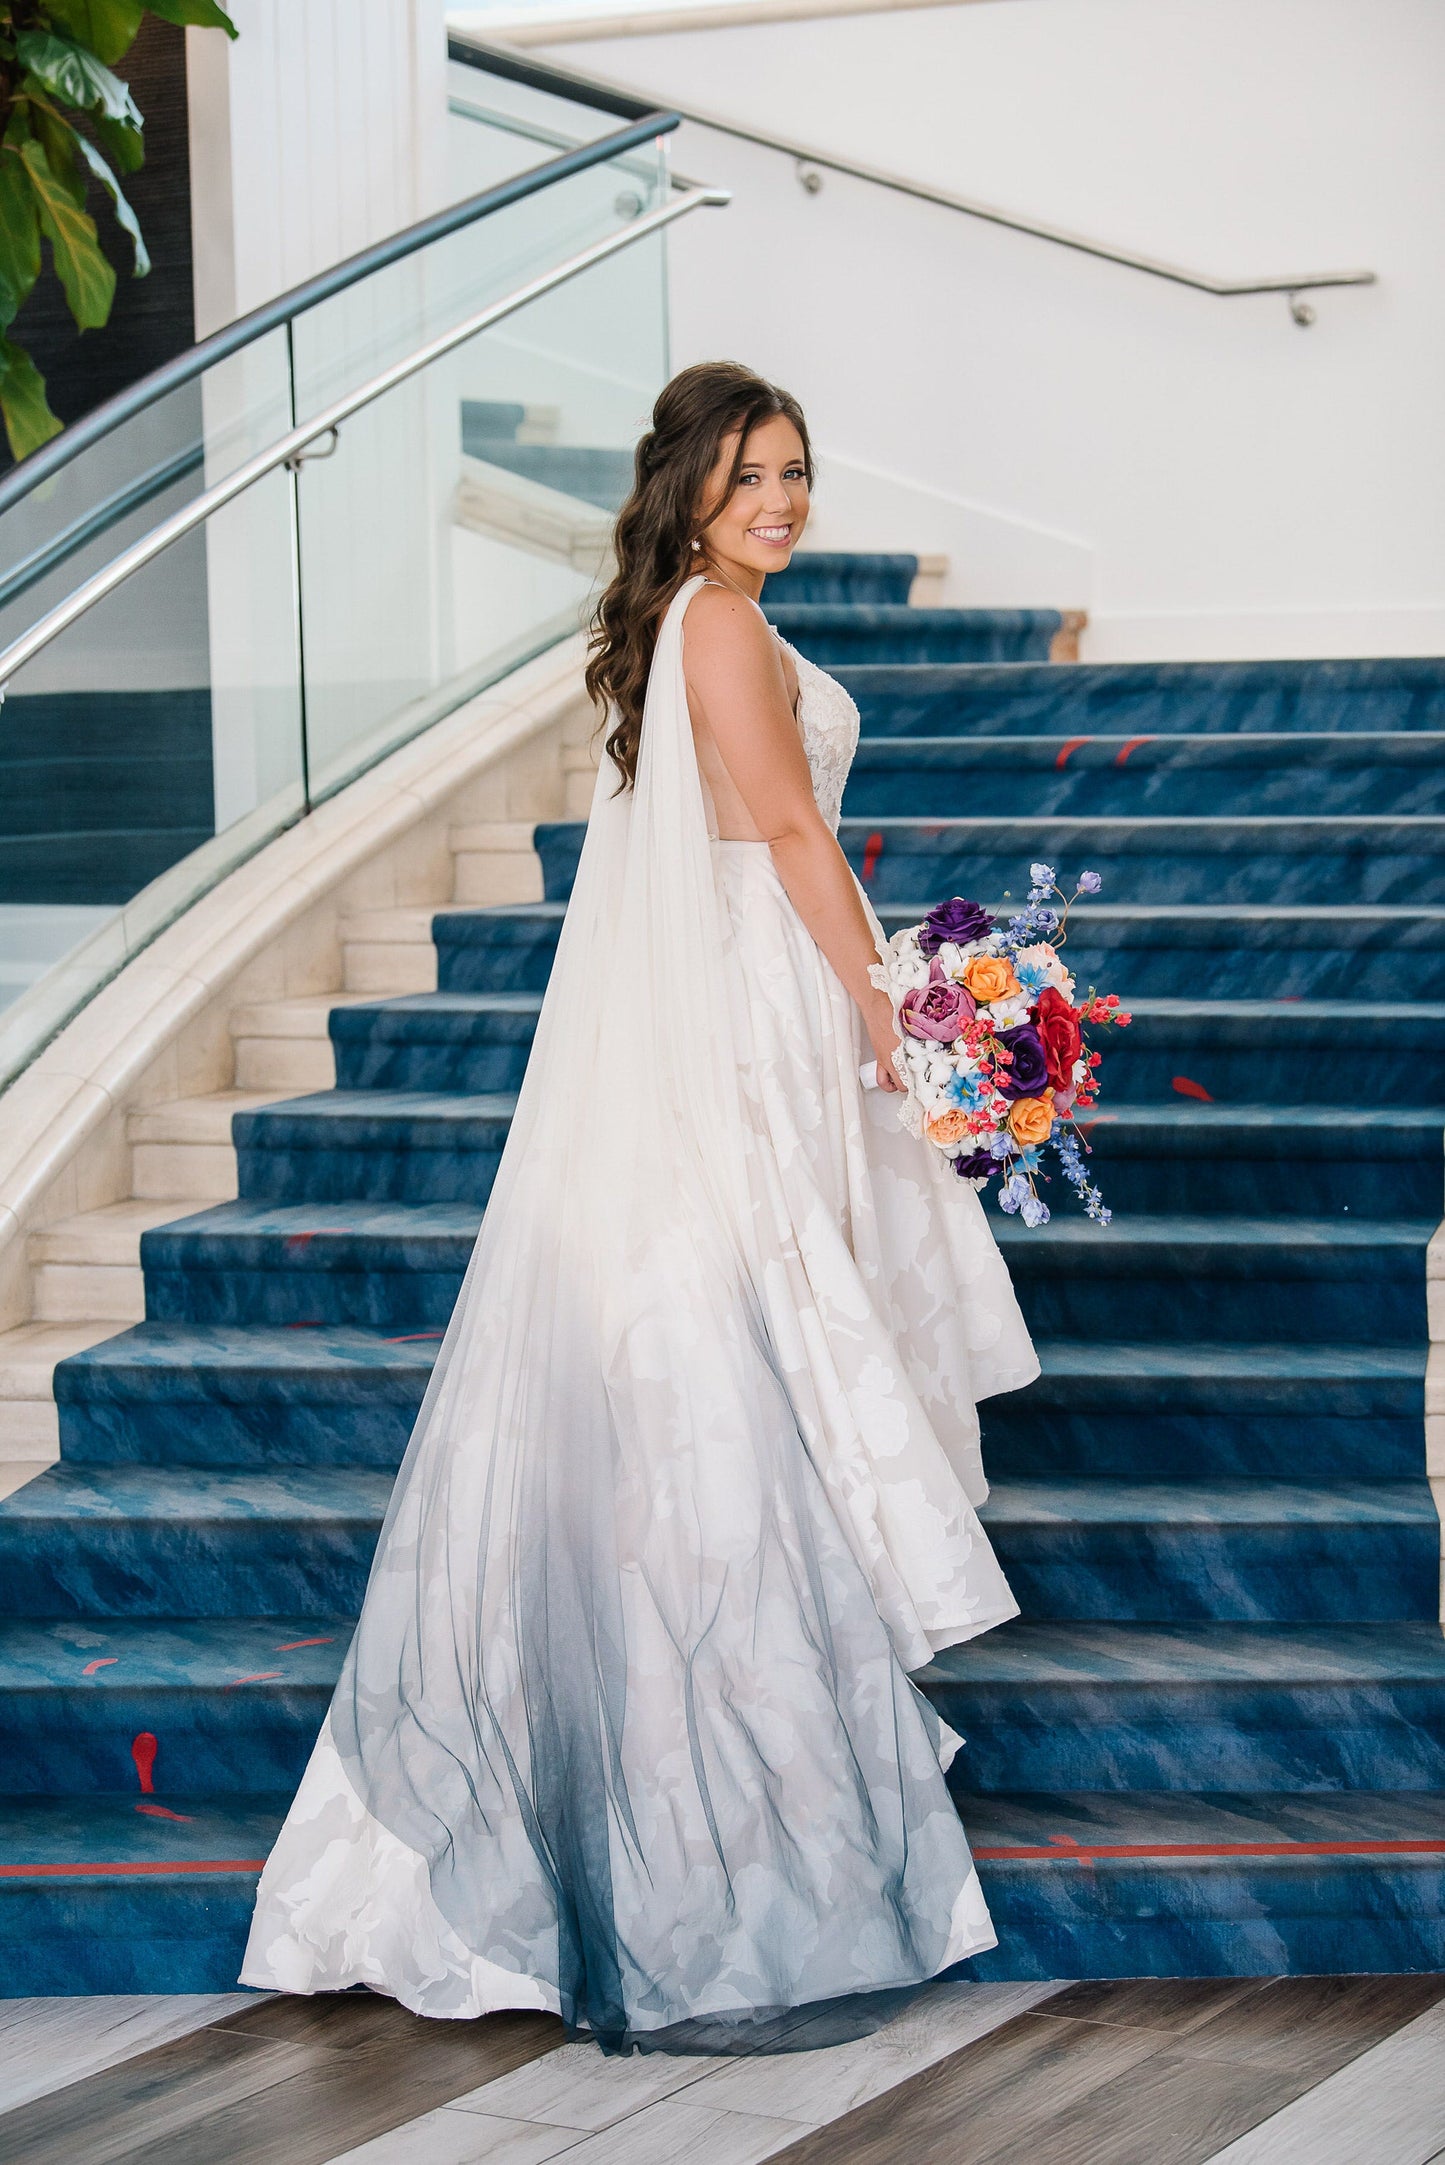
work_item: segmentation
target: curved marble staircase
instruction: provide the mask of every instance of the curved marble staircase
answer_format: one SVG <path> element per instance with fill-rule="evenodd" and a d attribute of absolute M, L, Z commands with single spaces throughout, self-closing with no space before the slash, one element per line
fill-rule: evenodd
<path fill-rule="evenodd" d="M 1064 1205 L 1042 1232 L 996 1218 L 1044 1356 L 1040 1384 L 986 1409 L 990 1529 L 1025 1610 L 1023 1620 L 938 1660 L 924 1682 L 969 1741 L 956 1771 L 1002 1942 L 974 1973 L 1008 1977 L 1445 1968 L 1445 1646 L 1439 1628 L 1440 1529 L 1425 1468 L 1426 1252 L 1440 1216 L 1445 1081 L 1445 665 L 1423 662 L 1061 667 L 1047 661 L 1060 616 L 908 609 L 912 558 L 816 558 L 779 581 L 769 607 L 799 645 L 845 676 L 865 716 L 842 837 L 890 925 L 954 890 L 999 898 L 1037 857 L 1105 873 L 1104 899 L 1078 911 L 1073 967 L 1128 997 L 1137 1021 L 1108 1059 L 1106 1105 L 1091 1132 L 1115 1224 L 1101 1233 Z M 214 1990 L 233 1982 L 255 1874 L 326 1705 L 386 1498 L 490 1186 L 576 863 L 579 827 L 538 828 L 547 901 L 436 915 L 437 990 L 333 1008 L 336 1088 L 236 1114 L 240 1198 L 144 1233 L 146 1321 L 57 1368 L 62 1460 L 0 1505 L 0 1991 Z"/>

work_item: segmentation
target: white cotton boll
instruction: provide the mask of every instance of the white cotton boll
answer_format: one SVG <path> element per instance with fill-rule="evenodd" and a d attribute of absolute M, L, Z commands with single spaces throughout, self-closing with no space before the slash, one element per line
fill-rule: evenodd
<path fill-rule="evenodd" d="M 1083 1082 L 1090 1072 L 1088 1066 L 1087 1060 L 1081 1057 L 1073 1062 L 1072 1073 L 1072 1079 L 1076 1086 Z"/>

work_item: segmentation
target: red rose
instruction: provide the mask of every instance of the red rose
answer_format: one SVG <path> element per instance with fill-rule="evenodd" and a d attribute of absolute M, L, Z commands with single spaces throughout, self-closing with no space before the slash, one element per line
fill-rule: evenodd
<path fill-rule="evenodd" d="M 1039 996 L 1036 1012 L 1036 1028 L 1045 1050 L 1049 1081 L 1056 1090 L 1066 1089 L 1072 1083 L 1073 1067 L 1084 1046 L 1078 1012 L 1055 987 L 1046 987 Z"/>

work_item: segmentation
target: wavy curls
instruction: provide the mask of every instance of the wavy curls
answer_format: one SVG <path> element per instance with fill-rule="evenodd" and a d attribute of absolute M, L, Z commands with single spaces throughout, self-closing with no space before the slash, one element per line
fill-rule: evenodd
<path fill-rule="evenodd" d="M 585 682 L 589 695 L 613 724 L 605 747 L 627 788 L 636 780 L 645 693 L 659 625 L 671 600 L 699 563 L 690 546 L 735 489 L 750 432 L 776 415 L 787 417 L 802 438 L 807 479 L 813 483 L 813 457 L 803 413 L 795 398 L 738 363 L 700 363 L 679 373 L 661 390 L 653 410 L 652 425 L 636 446 L 633 487 L 618 515 L 614 533 L 615 574 L 600 597 L 591 624 Z M 726 440 L 737 435 L 731 471 L 715 504 L 704 504 L 706 487 Z"/>

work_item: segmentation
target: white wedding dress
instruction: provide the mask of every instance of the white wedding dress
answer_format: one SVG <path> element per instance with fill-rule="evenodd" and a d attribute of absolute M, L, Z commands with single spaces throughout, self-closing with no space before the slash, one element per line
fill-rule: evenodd
<path fill-rule="evenodd" d="M 242 1982 L 295 1994 L 368 1984 L 424 2014 L 462 2018 L 509 2006 L 555 2011 L 611 2048 L 756 2049 L 847 2032 L 851 2014 L 996 1942 L 943 1770 L 957 1744 L 908 1677 L 938 1649 L 992 1628 L 1017 1609 L 973 1508 L 985 1498 L 975 1402 L 1032 1380 L 1038 1366 L 977 1194 L 900 1125 L 897 1099 L 861 1088 L 859 1014 L 792 908 L 765 844 L 717 840 L 694 753 L 682 673 L 683 620 L 696 580 L 679 592 L 658 634 L 635 790 L 621 793 L 604 758 L 578 876 L 505 1158 L 383 1531 L 361 1619 L 327 1721 L 261 1881 Z M 799 719 L 819 804 L 835 827 L 859 718 L 843 689 L 799 655 Z"/>

